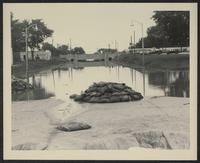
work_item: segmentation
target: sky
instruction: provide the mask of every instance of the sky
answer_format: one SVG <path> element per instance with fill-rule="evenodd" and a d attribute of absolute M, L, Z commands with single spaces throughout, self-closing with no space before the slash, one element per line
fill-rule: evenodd
<path fill-rule="evenodd" d="M 116 41 L 116 47 L 120 50 L 127 49 L 130 42 L 130 36 L 133 35 L 135 29 L 135 37 L 136 43 L 142 35 L 141 28 L 141 24 L 137 23 L 137 21 L 143 23 L 144 32 L 144 36 L 146 36 L 146 31 L 148 27 L 155 25 L 154 21 L 151 18 L 154 11 L 159 9 L 159 7 L 155 5 L 136 4 L 128 3 L 85 3 L 73 4 L 75 3 L 61 4 L 41 4 L 36 3 L 34 4 L 22 4 L 16 4 L 8 4 L 7 9 L 8 10 L 14 13 L 14 19 L 24 20 L 25 19 L 31 20 L 32 19 L 42 19 L 49 29 L 54 30 L 53 36 L 45 41 L 51 43 L 53 42 L 54 46 L 56 46 L 59 44 L 69 44 L 71 38 L 72 48 L 76 46 L 82 46 L 87 53 L 91 53 L 95 52 L 98 48 L 108 48 L 110 43 L 110 48 L 115 48 L 115 39 Z M 134 26 L 131 26 L 131 21 Z"/>

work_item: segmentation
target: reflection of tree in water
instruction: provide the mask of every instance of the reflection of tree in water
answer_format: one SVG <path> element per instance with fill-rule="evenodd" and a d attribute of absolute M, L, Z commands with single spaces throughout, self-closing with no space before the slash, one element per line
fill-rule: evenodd
<path fill-rule="evenodd" d="M 23 92 L 18 92 L 14 94 L 13 94 L 12 98 L 14 101 L 29 100 L 33 100 L 46 99 L 50 97 L 54 96 L 54 94 L 46 91 L 45 88 L 42 87 L 41 83 L 41 79 L 36 82 L 35 75 L 34 75 L 30 78 L 32 78 L 32 84 L 34 88 L 35 89 L 29 89 Z"/>
<path fill-rule="evenodd" d="M 75 67 L 72 69 L 79 70 L 83 70 L 85 68 L 83 67 Z"/>
<path fill-rule="evenodd" d="M 149 72 L 149 84 L 156 85 L 157 86 L 161 86 L 166 85 L 166 82 L 167 80 L 164 72 Z"/>
<path fill-rule="evenodd" d="M 188 71 L 172 72 L 171 72 L 167 70 L 164 72 L 149 72 L 149 84 L 156 85 L 154 86 L 159 86 L 164 92 L 166 96 L 186 97 L 189 97 L 189 75 Z"/>
<path fill-rule="evenodd" d="M 189 77 L 188 72 L 179 72 L 179 75 L 176 81 L 172 82 L 169 86 L 169 91 L 167 93 L 168 96 L 186 97 L 189 97 Z"/>

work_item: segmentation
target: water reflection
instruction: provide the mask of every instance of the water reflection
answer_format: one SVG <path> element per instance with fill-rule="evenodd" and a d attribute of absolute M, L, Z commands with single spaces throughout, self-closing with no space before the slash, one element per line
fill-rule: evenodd
<path fill-rule="evenodd" d="M 61 68 L 57 69 L 53 69 L 42 73 L 36 74 L 29 78 L 30 81 L 36 89 L 32 90 L 28 90 L 27 92 L 15 94 L 13 96 L 13 100 L 20 100 L 41 99 L 48 98 L 54 96 L 59 99 L 69 100 L 69 95 L 74 93 L 78 94 L 86 89 L 94 82 L 104 81 L 115 82 L 122 82 L 131 87 L 135 90 L 142 93 L 145 96 L 168 96 L 185 97 L 189 97 L 189 71 L 172 71 L 168 70 L 162 71 L 151 71 L 143 69 L 136 69 L 124 67 L 117 65 L 113 63 L 107 63 L 103 62 L 81 62 L 76 65 L 70 64 L 66 64 L 63 69 Z"/>
<path fill-rule="evenodd" d="M 28 89 L 24 92 L 14 92 L 12 95 L 12 99 L 13 101 L 30 100 L 36 100 L 49 98 L 54 96 L 56 95 L 52 92 L 47 91 L 45 87 L 42 87 L 42 83 L 40 82 L 42 82 L 41 78 L 45 76 L 43 76 L 39 75 L 41 76 L 37 77 L 37 81 L 35 75 L 33 75 L 29 78 L 29 82 L 33 85 L 34 89 Z"/>
<path fill-rule="evenodd" d="M 153 85 L 155 85 L 159 87 L 164 91 L 166 97 L 167 96 L 185 97 L 189 97 L 189 71 L 171 71 L 167 70 L 163 72 L 149 72 L 148 74 L 149 78 L 149 83 Z"/>

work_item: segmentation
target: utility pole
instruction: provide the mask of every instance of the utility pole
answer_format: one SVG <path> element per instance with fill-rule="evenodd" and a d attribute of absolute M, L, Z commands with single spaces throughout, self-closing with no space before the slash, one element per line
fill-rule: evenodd
<path fill-rule="evenodd" d="M 26 52 L 26 77 L 28 84 L 29 82 L 28 69 L 28 28 L 26 28 L 25 31 L 26 37 L 25 38 Z"/>
<path fill-rule="evenodd" d="M 143 66 L 144 68 L 144 44 L 143 31 L 143 23 L 141 23 L 142 31 L 142 47 L 143 55 L 142 60 Z"/>
<path fill-rule="evenodd" d="M 52 47 L 54 43 L 54 39 L 52 39 Z"/>
<path fill-rule="evenodd" d="M 70 54 L 69 52 L 70 56 L 70 60 L 72 60 L 72 56 L 71 51 L 72 50 L 71 43 L 71 37 L 69 40 L 69 44 Z"/>
<path fill-rule="evenodd" d="M 12 26 L 13 14 L 14 13 L 10 12 L 10 31 L 11 45 L 11 58 L 12 58 L 11 63 L 13 66 L 14 61 L 13 50 L 12 37 Z"/>
<path fill-rule="evenodd" d="M 117 50 L 117 41 L 115 39 L 115 50 Z"/>
<path fill-rule="evenodd" d="M 119 48 L 119 42 L 117 40 L 116 45 L 118 51 Z"/>
<path fill-rule="evenodd" d="M 135 47 L 136 49 L 135 44 L 135 29 L 134 32 L 134 56 L 135 54 Z"/>
<path fill-rule="evenodd" d="M 37 25 L 38 24 L 32 24 L 28 26 L 25 28 L 25 34 L 26 34 L 25 38 L 25 42 L 26 48 L 25 46 L 26 50 L 26 75 L 27 81 L 29 84 L 29 80 L 28 67 L 29 65 L 28 64 L 29 60 L 28 62 L 28 29 L 32 27 L 35 27 L 36 31 L 38 30 Z"/>
<path fill-rule="evenodd" d="M 130 42 L 131 40 L 131 45 L 132 45 L 132 35 L 130 39 L 131 39 Z"/>
<path fill-rule="evenodd" d="M 143 31 L 143 22 L 138 21 L 134 20 L 136 22 L 141 25 L 142 39 L 141 37 L 142 41 L 142 64 L 144 68 L 144 44 Z M 132 28 L 134 25 L 132 22 L 131 24 Z"/>
<path fill-rule="evenodd" d="M 72 49 L 72 43 L 71 38 L 69 41 L 70 41 L 69 45 L 70 43 L 70 52 Z"/>
<path fill-rule="evenodd" d="M 132 36 L 131 34 L 130 41 L 130 53 L 132 54 L 133 53 L 133 49 L 131 48 L 133 48 L 132 44 L 133 46 Z"/>
<path fill-rule="evenodd" d="M 110 44 L 108 44 L 108 49 L 110 49 Z"/>

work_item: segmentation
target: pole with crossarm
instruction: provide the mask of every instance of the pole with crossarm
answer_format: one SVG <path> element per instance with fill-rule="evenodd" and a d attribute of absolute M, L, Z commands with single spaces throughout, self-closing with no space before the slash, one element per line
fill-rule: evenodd
<path fill-rule="evenodd" d="M 143 31 L 143 23 L 139 21 L 135 20 L 132 20 L 131 27 L 133 27 L 134 26 L 133 21 L 141 25 L 142 39 L 142 57 L 143 55 L 142 60 L 142 65 L 144 68 L 144 44 Z"/>
<path fill-rule="evenodd" d="M 29 79 L 28 70 L 28 29 L 34 26 L 35 26 L 35 27 L 37 31 L 37 24 L 33 24 L 29 25 L 27 28 L 26 26 L 25 32 L 25 36 L 26 50 L 26 73 L 27 83 L 29 83 Z"/>

